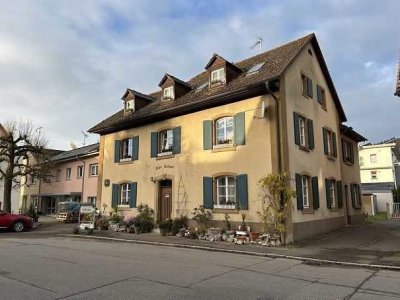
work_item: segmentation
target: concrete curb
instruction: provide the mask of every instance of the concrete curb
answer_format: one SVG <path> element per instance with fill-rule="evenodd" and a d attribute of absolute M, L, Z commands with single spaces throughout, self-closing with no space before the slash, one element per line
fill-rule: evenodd
<path fill-rule="evenodd" d="M 279 258 L 283 258 L 287 259 L 298 260 L 308 263 L 315 264 L 338 265 L 350 267 L 354 267 L 374 269 L 391 270 L 396 271 L 400 271 L 400 266 L 385 265 L 373 264 L 369 264 L 350 262 L 331 260 L 313 258 L 298 256 L 287 255 L 270 253 L 264 253 L 249 251 L 228 249 L 216 248 L 212 247 L 181 244 L 168 243 L 162 242 L 157 242 L 138 240 L 130 240 L 126 239 L 96 236 L 73 234 L 61 234 L 58 236 L 86 239 L 100 240 L 109 241 L 140 244 L 170 247 L 192 249 L 208 251 L 228 253 L 246 255 L 256 256 L 260 257 Z"/>

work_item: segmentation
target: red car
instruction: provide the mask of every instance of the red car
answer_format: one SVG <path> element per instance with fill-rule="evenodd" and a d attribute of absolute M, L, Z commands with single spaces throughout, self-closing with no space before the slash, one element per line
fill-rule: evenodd
<path fill-rule="evenodd" d="M 21 232 L 25 230 L 26 229 L 31 229 L 33 225 L 33 220 L 30 218 L 22 215 L 10 214 L 0 210 L 0 229 L 10 229 L 16 232 Z"/>

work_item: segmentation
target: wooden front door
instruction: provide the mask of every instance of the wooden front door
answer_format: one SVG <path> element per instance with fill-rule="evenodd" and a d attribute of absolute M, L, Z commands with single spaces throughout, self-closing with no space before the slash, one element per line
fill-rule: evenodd
<path fill-rule="evenodd" d="M 160 192 L 159 190 L 158 210 L 158 214 L 157 218 L 159 222 L 171 217 L 172 209 L 172 181 L 170 180 L 164 180 L 159 182 L 159 186 Z"/>

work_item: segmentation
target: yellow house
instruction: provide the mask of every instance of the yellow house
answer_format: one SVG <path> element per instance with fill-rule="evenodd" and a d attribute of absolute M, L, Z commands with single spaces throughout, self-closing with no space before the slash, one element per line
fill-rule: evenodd
<path fill-rule="evenodd" d="M 201 205 L 212 210 L 214 222 L 220 225 L 227 212 L 233 224 L 238 225 L 241 220 L 239 210 L 246 212 L 246 222 L 254 230 L 259 230 L 260 222 L 257 213 L 262 209 L 258 179 L 269 173 L 290 172 L 292 187 L 297 190 L 297 199 L 293 199 L 293 209 L 287 221 L 287 241 L 292 242 L 344 226 L 348 221 L 357 222 L 362 219 L 359 196 L 359 171 L 357 143 L 365 139 L 343 123 L 347 120 L 315 36 L 311 34 L 261 54 L 233 64 L 217 54 L 213 55 L 205 67 L 205 71 L 186 82 L 166 73 L 159 84 L 160 91 L 147 95 L 128 88 L 123 97 L 124 108 L 91 128 L 90 132 L 100 134 L 100 148 L 97 205 L 102 209 L 109 211 L 117 205 L 124 215 L 135 214 L 138 203 L 147 204 L 154 209 L 158 220 L 183 215 L 191 216 L 192 209 Z M 341 147 L 342 140 L 349 145 Z"/>
<path fill-rule="evenodd" d="M 397 188 L 399 183 L 396 180 L 396 165 L 398 162 L 395 152 L 396 144 L 394 139 L 389 139 L 391 140 L 376 144 L 368 144 L 361 146 L 359 151 L 360 167 L 361 180 L 363 193 L 368 194 L 372 194 L 376 196 L 377 204 L 377 212 L 387 212 L 386 204 L 388 203 L 392 205 L 394 201 L 393 196 L 393 190 Z"/>

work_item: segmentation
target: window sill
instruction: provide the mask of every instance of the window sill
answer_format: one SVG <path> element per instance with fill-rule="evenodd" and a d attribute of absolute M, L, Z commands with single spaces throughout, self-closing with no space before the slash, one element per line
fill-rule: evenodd
<path fill-rule="evenodd" d="M 119 159 L 121 160 L 118 162 L 122 163 L 120 162 L 125 162 L 132 161 L 132 159 L 130 158 L 125 158 L 123 159 Z"/>
<path fill-rule="evenodd" d="M 353 163 L 349 161 L 344 161 L 345 164 L 349 166 L 353 166 L 354 163 Z"/>
<path fill-rule="evenodd" d="M 219 209 L 224 209 L 229 210 L 236 209 L 236 206 L 234 205 L 214 205 L 214 208 Z"/>
<path fill-rule="evenodd" d="M 327 158 L 330 160 L 335 161 L 336 159 L 336 157 L 331 154 L 326 154 Z"/>
<path fill-rule="evenodd" d="M 159 154 L 157 155 L 156 160 L 160 160 L 172 158 L 175 156 L 172 152 L 170 153 L 161 155 L 160 157 Z"/>
<path fill-rule="evenodd" d="M 213 213 L 220 214 L 239 214 L 239 211 L 235 209 L 227 209 L 217 208 L 213 208 L 212 211 Z"/>
<path fill-rule="evenodd" d="M 117 164 L 121 165 L 132 164 L 134 161 L 130 159 L 125 159 L 123 160 L 119 160 L 121 161 Z"/>
<path fill-rule="evenodd" d="M 314 213 L 314 209 L 311 207 L 306 207 L 308 208 L 303 208 L 302 210 L 302 214 L 312 214 Z"/>
<path fill-rule="evenodd" d="M 311 150 L 311 149 L 305 146 L 301 146 L 300 144 L 299 149 L 306 152 L 310 152 Z"/>
<path fill-rule="evenodd" d="M 236 145 L 232 144 L 222 144 L 220 145 L 214 145 L 212 151 L 210 152 L 217 152 L 232 151 L 236 151 Z"/>

